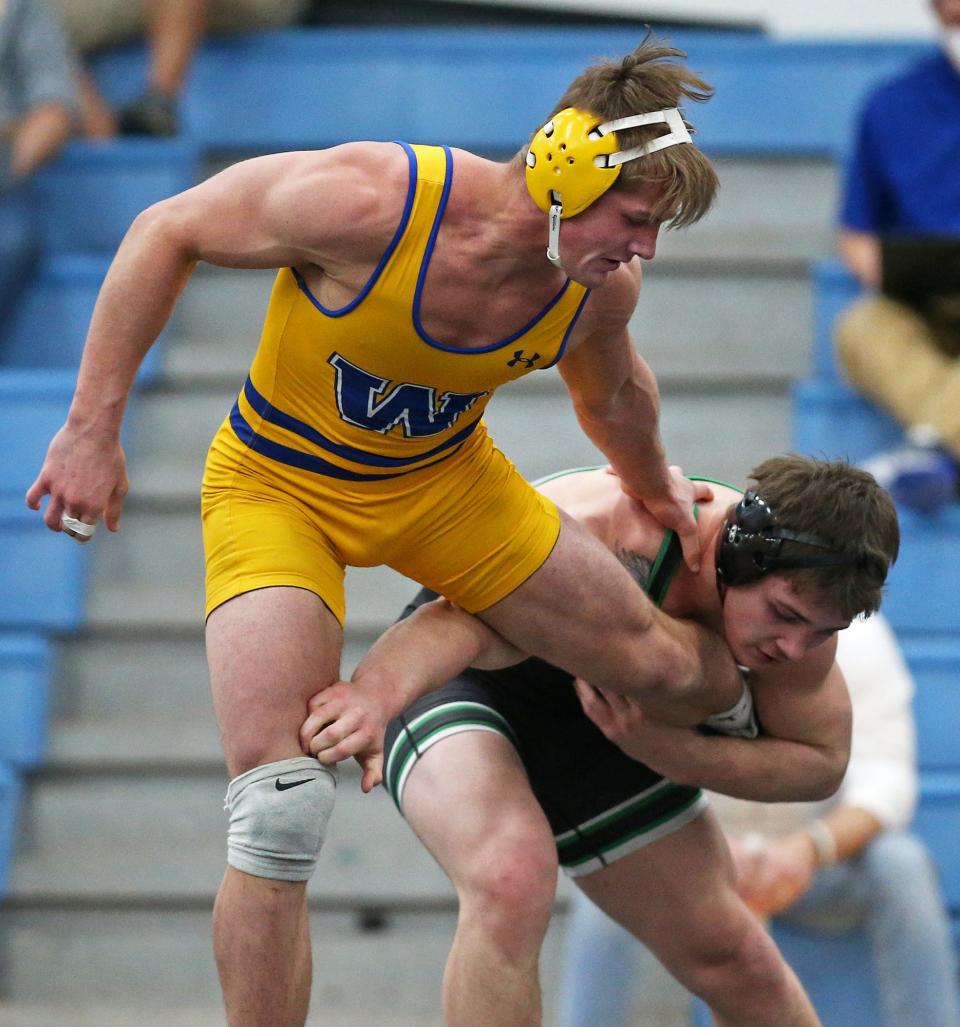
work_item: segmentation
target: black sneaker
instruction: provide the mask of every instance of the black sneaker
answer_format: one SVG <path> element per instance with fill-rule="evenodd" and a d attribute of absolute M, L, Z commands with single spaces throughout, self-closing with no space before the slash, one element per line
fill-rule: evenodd
<path fill-rule="evenodd" d="M 126 135 L 144 135 L 168 137 L 176 135 L 179 127 L 176 102 L 174 98 L 164 94 L 149 91 L 119 112 L 118 121 L 119 132 Z"/>

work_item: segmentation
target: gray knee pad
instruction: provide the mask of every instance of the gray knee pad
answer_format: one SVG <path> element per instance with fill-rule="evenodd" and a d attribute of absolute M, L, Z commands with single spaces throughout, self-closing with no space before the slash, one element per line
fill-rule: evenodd
<path fill-rule="evenodd" d="M 230 866 L 254 876 L 287 881 L 306 881 L 312 875 L 323 841 L 334 803 L 337 775 L 335 769 L 321 765 L 313 757 L 297 757 L 256 767 L 230 781 L 224 807 L 229 812 L 228 861 Z"/>

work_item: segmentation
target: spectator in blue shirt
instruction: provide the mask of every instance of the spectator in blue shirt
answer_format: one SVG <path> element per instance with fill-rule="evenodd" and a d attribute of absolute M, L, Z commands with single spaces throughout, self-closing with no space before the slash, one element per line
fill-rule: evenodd
<path fill-rule="evenodd" d="M 848 310 L 837 324 L 836 338 L 840 360 L 851 383 L 907 428 L 907 445 L 873 459 L 867 466 L 901 501 L 931 511 L 956 496 L 960 442 L 960 296 L 941 297 L 938 302 L 916 307 L 876 293 L 881 284 L 881 238 L 894 235 L 954 237 L 960 241 L 960 0 L 932 0 L 941 31 L 942 51 L 920 62 L 875 90 L 865 105 L 847 174 L 840 220 L 839 247 L 841 258 L 871 295 Z"/>
<path fill-rule="evenodd" d="M 74 62 L 66 39 L 46 0 L 0 0 L 0 308 L 7 317 L 35 260 L 38 244 L 28 182 L 37 168 L 54 157 L 73 132 L 77 103 L 74 85 Z"/>

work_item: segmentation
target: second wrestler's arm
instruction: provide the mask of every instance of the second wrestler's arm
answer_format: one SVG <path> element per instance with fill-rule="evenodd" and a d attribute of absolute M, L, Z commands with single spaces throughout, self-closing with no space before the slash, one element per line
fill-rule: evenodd
<path fill-rule="evenodd" d="M 693 730 L 673 727 L 646 718 L 635 704 L 618 696 L 600 694 L 582 682 L 577 688 L 586 713 L 611 741 L 632 756 L 676 783 L 699 786 L 739 798 L 761 801 L 813 801 L 831 796 L 841 784 L 849 757 L 852 716 L 846 687 L 839 668 L 833 663 L 825 673 L 816 673 L 800 664 L 779 670 L 775 680 L 760 681 L 754 690 L 757 713 L 764 733 L 754 740 L 702 734 Z"/>
<path fill-rule="evenodd" d="M 389 721 L 421 696 L 441 687 L 467 668 L 492 669 L 518 663 L 527 656 L 504 640 L 492 629 L 443 598 L 424 604 L 388 629 L 358 664 L 349 682 L 339 682 L 319 692 L 308 701 L 308 715 L 300 730 L 300 740 L 304 753 L 316 755 L 320 763 L 331 764 L 355 755 L 364 767 L 363 789 L 368 792 L 379 780 L 383 735 Z"/>

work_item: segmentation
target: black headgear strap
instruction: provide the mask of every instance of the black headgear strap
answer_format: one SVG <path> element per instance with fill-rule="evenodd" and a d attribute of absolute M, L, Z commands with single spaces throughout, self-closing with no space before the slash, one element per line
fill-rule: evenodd
<path fill-rule="evenodd" d="M 860 561 L 859 554 L 839 551 L 821 537 L 811 533 L 795 532 L 777 525 L 775 515 L 768 503 L 753 490 L 748 490 L 725 523 L 716 549 L 716 565 L 718 586 L 721 596 L 727 587 L 751 583 L 767 574 L 780 570 L 853 565 Z M 780 552 L 785 540 L 819 551 L 805 555 L 794 553 L 785 555 Z"/>

